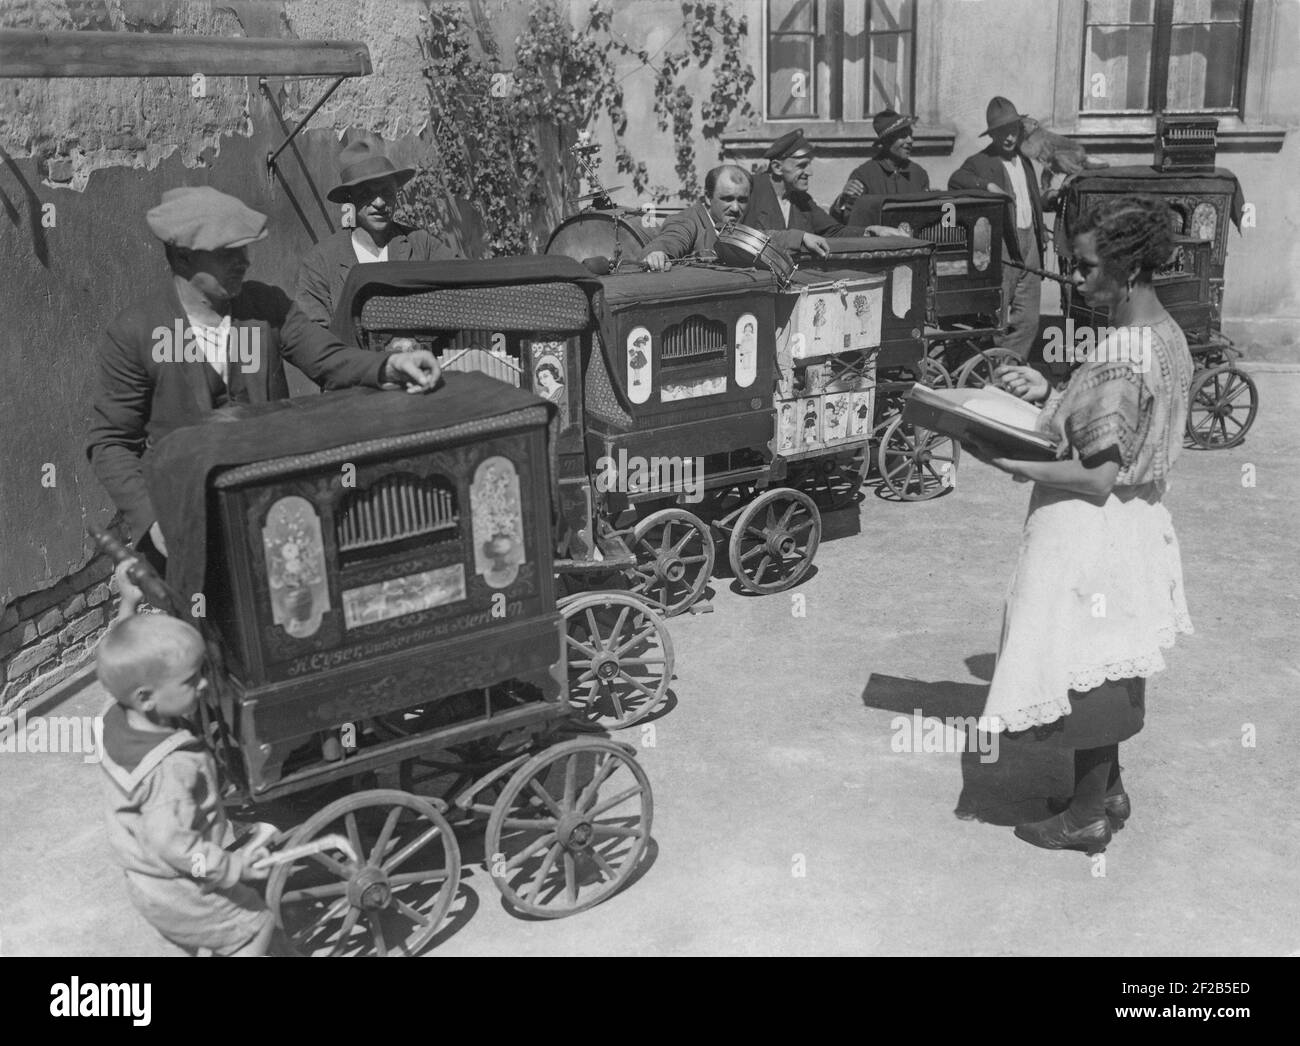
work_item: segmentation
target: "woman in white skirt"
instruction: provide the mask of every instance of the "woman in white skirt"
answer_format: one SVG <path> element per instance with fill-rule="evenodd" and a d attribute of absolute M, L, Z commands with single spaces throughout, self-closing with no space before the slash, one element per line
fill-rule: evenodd
<path fill-rule="evenodd" d="M 985 728 L 1013 732 L 1032 730 L 1043 741 L 1074 750 L 1075 784 L 1073 797 L 1050 804 L 1056 816 L 1015 827 L 1016 836 L 1042 848 L 1101 852 L 1131 813 L 1121 777 L 1118 746 L 1143 728 L 1146 678 L 1166 667 L 1161 650 L 1173 645 L 1176 634 L 1192 632 L 1184 596 L 1178 542 L 1162 499 L 1170 471 L 1181 449 L 1193 365 L 1183 332 L 1162 306 L 1152 286 L 1152 273 L 1170 259 L 1174 247 L 1167 205 L 1154 197 L 1125 197 L 1085 215 L 1073 241 L 1073 283 L 1091 306 L 1109 308 L 1111 330 L 1063 388 L 1052 392 L 1042 374 L 1023 366 L 1003 368 L 997 375 L 1003 387 L 1031 402 L 1045 401 L 1037 427 L 1060 440 L 1061 460 L 1042 462 L 1005 459 L 985 444 L 967 444 L 976 457 L 1034 486 L 1017 567 L 1008 592 L 998 659 L 985 710 Z"/>

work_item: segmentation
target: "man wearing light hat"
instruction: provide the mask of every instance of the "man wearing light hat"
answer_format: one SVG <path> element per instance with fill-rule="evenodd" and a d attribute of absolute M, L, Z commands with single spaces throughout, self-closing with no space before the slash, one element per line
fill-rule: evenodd
<path fill-rule="evenodd" d="M 949 189 L 976 189 L 997 192 L 1010 197 L 1007 214 L 1012 215 L 1020 257 L 1014 260 L 1030 269 L 1041 270 L 1045 241 L 1043 206 L 1038 187 L 1039 183 L 1031 162 L 1018 151 L 1024 136 L 1020 114 L 1008 99 L 998 96 L 992 99 L 986 109 L 986 129 L 980 136 L 991 136 L 991 142 L 984 150 L 969 157 L 949 179 Z M 1041 276 L 1025 269 L 1003 264 L 1003 294 L 1008 332 L 1001 344 L 1026 361 L 1037 337 L 1040 308 Z M 1004 263 L 1009 256 L 1004 250 Z"/>
<path fill-rule="evenodd" d="M 354 129 L 346 133 L 339 161 L 339 183 L 330 190 L 326 198 L 344 207 L 345 227 L 312 248 L 303 258 L 297 279 L 295 299 L 311 321 L 327 329 L 350 270 L 357 264 L 378 261 L 435 260 L 459 256 L 427 231 L 398 223 L 394 217 L 399 189 L 416 174 L 413 168 L 397 168 L 385 154 L 382 139 L 371 132 Z"/>
<path fill-rule="evenodd" d="M 208 187 L 171 189 L 147 215 L 148 226 L 163 243 L 172 278 L 164 286 L 122 311 L 110 324 L 98 351 L 98 377 L 86 452 L 99 479 L 126 518 L 138 550 L 160 569 L 167 549 L 145 481 L 142 458 L 155 441 L 175 429 L 197 423 L 215 408 L 238 403 L 260 403 L 289 397 L 283 362 L 286 358 L 324 388 L 400 383 L 415 392 L 432 390 L 440 376 L 436 359 L 428 351 L 377 353 L 348 347 L 314 324 L 279 288 L 243 279 L 249 266 L 248 246 L 266 237 L 267 218 L 237 199 Z"/>
<path fill-rule="evenodd" d="M 930 188 L 928 174 L 920 165 L 910 161 L 914 141 L 912 128 L 916 121 L 916 117 L 902 116 L 889 108 L 873 117 L 873 128 L 877 139 L 874 156 L 852 172 L 840 196 L 830 210 L 833 217 L 847 221 L 857 198 L 862 195 L 879 196 L 927 192 Z"/>

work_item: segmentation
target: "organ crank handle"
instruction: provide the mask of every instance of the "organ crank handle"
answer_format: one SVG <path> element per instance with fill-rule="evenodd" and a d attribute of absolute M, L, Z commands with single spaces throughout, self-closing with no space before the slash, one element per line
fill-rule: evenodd
<path fill-rule="evenodd" d="M 127 548 L 111 533 L 92 524 L 87 527 L 88 533 L 100 551 L 107 555 L 116 564 L 135 557 L 136 561 L 128 570 L 127 575 L 134 584 L 141 589 L 149 603 L 159 608 L 171 608 L 174 612 L 179 603 L 175 595 L 150 565 L 133 551 Z"/>

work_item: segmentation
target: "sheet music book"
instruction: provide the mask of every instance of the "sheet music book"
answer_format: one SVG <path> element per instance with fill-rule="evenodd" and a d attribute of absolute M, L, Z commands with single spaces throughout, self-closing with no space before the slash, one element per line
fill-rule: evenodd
<path fill-rule="evenodd" d="M 1053 460 L 1057 457 L 1055 442 L 1044 434 L 1033 431 L 1041 410 L 1005 391 L 992 386 L 982 388 L 934 389 L 916 383 L 905 396 L 904 419 L 917 427 L 935 430 L 960 441 L 970 434 L 999 449 L 1010 459 Z"/>

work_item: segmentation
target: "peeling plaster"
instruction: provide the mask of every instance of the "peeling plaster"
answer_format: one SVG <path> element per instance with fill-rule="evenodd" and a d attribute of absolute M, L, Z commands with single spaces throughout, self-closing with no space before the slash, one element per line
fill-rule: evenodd
<path fill-rule="evenodd" d="M 0 145 L 13 158 L 37 158 L 48 187 L 84 191 L 94 170 L 112 167 L 152 170 L 178 150 L 186 167 L 204 167 L 220 152 L 222 139 L 235 134 L 249 139 L 254 132 L 250 116 L 249 77 L 205 77 L 205 97 L 193 98 L 191 80 L 183 77 L 0 79 Z M 194 0 L 175 2 L 92 2 L 75 4 L 46 1 L 14 4 L 0 9 L 0 28 L 111 29 L 221 36 L 242 36 L 240 24 L 234 13 Z"/>

